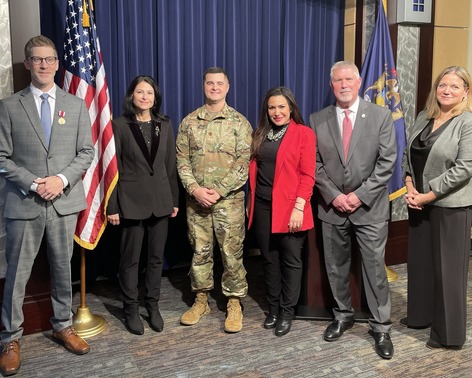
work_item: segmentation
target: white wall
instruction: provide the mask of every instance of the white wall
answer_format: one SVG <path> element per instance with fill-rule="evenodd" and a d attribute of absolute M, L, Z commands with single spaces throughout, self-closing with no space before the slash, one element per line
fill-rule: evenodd
<path fill-rule="evenodd" d="M 39 0 L 9 0 L 10 12 L 11 47 L 13 70 L 13 77 L 14 91 L 18 91 L 28 85 L 30 81 L 30 77 L 29 73 L 24 67 L 24 47 L 27 41 L 32 37 L 40 34 L 40 23 Z"/>
<path fill-rule="evenodd" d="M 20 88 L 25 86 L 29 83 L 30 77 L 23 64 L 24 56 L 24 45 L 31 37 L 40 34 L 39 0 L 0 0 L 0 98 L 7 97 L 13 93 L 15 87 Z M 4 180 L 0 178 L 0 279 L 5 276 L 6 263 L 5 258 L 5 233 L 3 216 L 4 200 Z"/>
<path fill-rule="evenodd" d="M 9 8 L 8 0 L 0 0 L 0 98 L 6 97 L 13 93 L 13 81 L 12 68 L 11 45 L 10 29 Z"/>
<path fill-rule="evenodd" d="M 8 0 L 0 0 L 0 98 L 6 97 L 13 93 L 13 83 L 11 51 L 10 23 L 9 14 L 9 7 Z M 5 184 L 4 180 L 0 177 L 0 278 L 5 276 L 6 265 L 5 256 L 5 233 L 3 216 L 4 200 L 4 196 L 3 189 Z"/>

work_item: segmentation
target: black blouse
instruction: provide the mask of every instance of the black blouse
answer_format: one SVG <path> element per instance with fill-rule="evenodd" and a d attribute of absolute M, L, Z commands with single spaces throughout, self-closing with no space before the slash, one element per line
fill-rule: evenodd
<path fill-rule="evenodd" d="M 415 178 L 416 188 L 418 192 L 423 193 L 423 173 L 425 165 L 432 147 L 442 133 L 450 123 L 452 119 L 448 120 L 440 127 L 434 131 L 432 131 L 434 124 L 434 119 L 431 119 L 429 123 L 425 127 L 413 141 L 410 150 L 412 166 L 415 173 Z"/>
<path fill-rule="evenodd" d="M 151 120 L 149 121 L 142 122 L 138 121 L 137 123 L 142 134 L 147 148 L 149 153 L 151 153 L 152 139 L 153 125 L 153 121 Z"/>
<path fill-rule="evenodd" d="M 274 179 L 276 162 L 277 154 L 283 137 L 276 141 L 265 140 L 261 148 L 257 163 L 258 167 L 256 183 L 256 188 L 255 195 L 260 198 L 270 201 L 272 200 L 272 191 Z"/>

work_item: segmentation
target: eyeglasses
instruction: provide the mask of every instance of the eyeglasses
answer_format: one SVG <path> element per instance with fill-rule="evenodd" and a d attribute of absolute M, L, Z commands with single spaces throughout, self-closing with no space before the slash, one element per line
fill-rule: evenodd
<path fill-rule="evenodd" d="M 55 64 L 58 59 L 58 58 L 53 56 L 43 57 L 33 56 L 28 58 L 34 65 L 40 65 L 44 60 L 48 65 L 52 65 Z"/>

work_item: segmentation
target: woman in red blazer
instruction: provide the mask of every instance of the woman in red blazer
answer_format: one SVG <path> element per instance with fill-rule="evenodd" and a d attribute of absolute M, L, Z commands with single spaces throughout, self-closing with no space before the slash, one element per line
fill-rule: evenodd
<path fill-rule="evenodd" d="M 269 329 L 275 328 L 276 336 L 282 336 L 289 333 L 300 291 L 302 274 L 302 250 L 307 230 L 314 227 L 314 223 L 310 200 L 313 190 L 315 175 L 315 133 L 308 127 L 304 126 L 300 111 L 290 90 L 284 87 L 277 87 L 268 91 L 263 102 L 260 119 L 253 136 L 249 177 L 250 189 L 247 213 L 249 220 L 249 229 L 253 224 L 255 238 L 264 260 L 264 269 L 266 289 L 269 306 L 269 313 L 264 322 L 264 328 Z"/>

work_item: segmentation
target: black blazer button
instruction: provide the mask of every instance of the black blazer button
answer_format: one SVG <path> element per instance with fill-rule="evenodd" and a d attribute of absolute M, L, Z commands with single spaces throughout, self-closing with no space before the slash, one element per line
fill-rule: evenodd
<path fill-rule="evenodd" d="M 150 172 L 150 176 L 153 176 L 155 174 L 152 172 Z"/>

